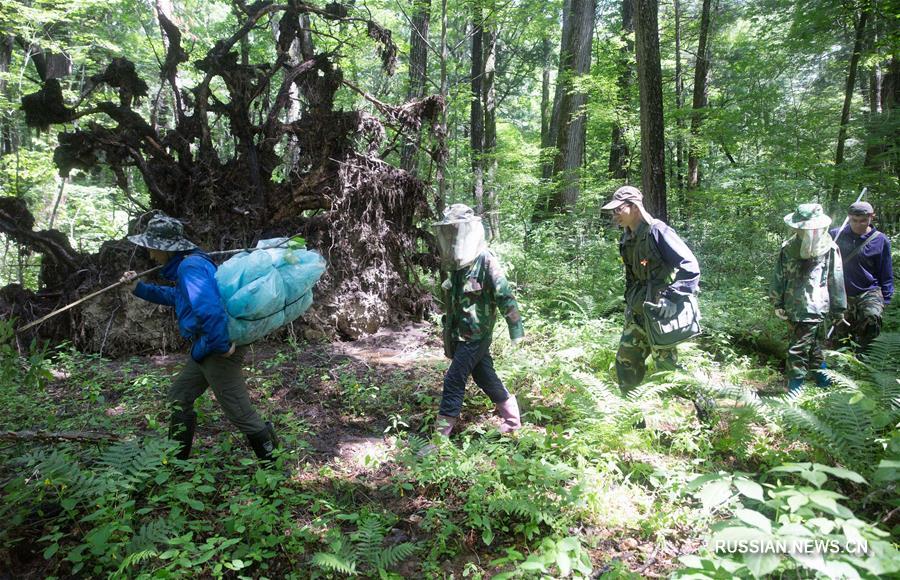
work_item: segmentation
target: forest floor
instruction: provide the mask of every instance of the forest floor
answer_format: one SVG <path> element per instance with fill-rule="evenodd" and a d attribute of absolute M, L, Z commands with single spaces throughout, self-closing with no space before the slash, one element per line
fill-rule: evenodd
<path fill-rule="evenodd" d="M 277 466 L 284 475 L 281 493 L 309 499 L 292 505 L 290 516 L 297 527 L 316 531 L 321 549 L 329 526 L 341 526 L 348 538 L 365 513 L 386 513 L 383 546 L 415 543 L 420 554 L 392 567 L 402 577 L 487 577 L 516 568 L 543 535 L 579 537 L 596 575 L 660 577 L 677 568 L 679 555 L 697 551 L 704 542 L 697 523 L 714 519 L 676 489 L 697 473 L 748 466 L 747 454 L 731 447 L 743 434 L 731 433 L 724 422 L 710 428 L 700 426 L 687 399 L 659 399 L 644 409 L 648 430 L 625 429 L 580 439 L 570 409 L 578 395 L 556 371 L 587 366 L 610 369 L 617 332 L 615 326 L 604 326 L 602 344 L 584 344 L 584 337 L 537 336 L 517 354 L 502 340 L 497 368 L 511 390 L 519 395 L 525 426 L 520 432 L 501 438 L 495 429 L 500 423 L 486 397 L 470 384 L 462 419 L 449 445 L 423 457 L 419 452 L 430 433 L 447 363 L 435 327 L 426 323 L 385 330 L 357 341 L 318 344 L 266 343 L 249 349 L 245 363 L 250 394 L 261 414 L 276 425 L 284 450 Z M 103 431 L 140 439 L 165 433 L 164 391 L 184 360 L 181 354 L 108 360 L 60 350 L 45 397 L 44 412 L 56 415 L 56 426 L 71 430 Z M 196 470 L 210 470 L 213 479 L 257 469 L 249 449 L 207 394 L 199 400 L 200 419 L 191 462 Z M 42 545 L 15 542 L 6 557 L 21 578 L 68 570 L 67 564 L 41 558 Z M 737 370 L 711 364 L 708 352 L 692 347 L 684 360 L 709 382 L 728 382 Z M 513 507 L 476 507 L 480 493 L 502 500 L 533 497 L 537 506 L 530 515 Z M 309 563 L 295 555 L 269 560 L 269 573 L 307 575 Z M 762 390 L 774 388 L 775 373 L 745 376 Z M 749 437 L 758 446 L 771 445 L 772 435 L 761 431 Z M 222 515 L 209 507 L 198 517 L 211 521 Z M 218 499 L 230 495 L 215 484 Z M 18 534 L 47 532 L 25 527 Z M 333 511 L 322 516 L 323 502 Z M 690 361 L 705 360 L 702 370 Z"/>

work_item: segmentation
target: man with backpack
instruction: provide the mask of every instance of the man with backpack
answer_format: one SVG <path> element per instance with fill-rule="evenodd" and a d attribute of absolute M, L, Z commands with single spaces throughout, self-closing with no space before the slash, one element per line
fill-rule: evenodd
<path fill-rule="evenodd" d="M 837 324 L 833 338 L 837 342 L 850 336 L 862 351 L 880 334 L 883 310 L 890 302 L 894 289 L 890 240 L 872 224 L 875 213 L 872 205 L 862 200 L 849 206 L 847 223 L 844 227 L 832 229 L 830 233 L 841 252 L 848 307 L 845 319 L 847 324 Z"/>
<path fill-rule="evenodd" d="M 242 367 L 246 347 L 236 346 L 229 338 L 227 316 L 215 278 L 216 266 L 210 257 L 184 236 L 182 222 L 165 215 L 157 215 L 150 219 L 143 234 L 128 236 L 131 242 L 148 250 L 151 260 L 162 266 L 161 275 L 175 286 L 164 286 L 138 282 L 131 287 L 134 295 L 150 302 L 175 308 L 180 334 L 193 343 L 186 363 L 171 385 L 167 398 L 172 408 L 170 417 L 169 436 L 181 445 L 177 458 L 187 459 L 191 450 L 197 419 L 194 403 L 210 386 L 226 416 L 247 438 L 252 449 L 260 460 L 270 461 L 277 443 L 271 423 L 263 421 L 252 406 L 246 387 Z M 132 283 L 136 281 L 136 272 L 128 271 L 123 274 L 122 281 Z"/>
<path fill-rule="evenodd" d="M 623 229 L 619 244 L 619 249 L 625 271 L 625 322 L 616 356 L 615 367 L 620 388 L 625 395 L 642 382 L 646 372 L 646 358 L 652 354 L 658 370 L 675 370 L 677 366 L 677 352 L 674 346 L 661 347 L 653 344 L 646 330 L 645 317 L 651 315 L 665 319 L 674 316 L 682 299 L 699 291 L 700 266 L 692 252 L 672 228 L 651 216 L 644 206 L 642 193 L 634 186 L 624 186 L 617 189 L 611 200 L 601 208 L 612 212 L 613 222 Z M 694 403 L 700 420 L 705 420 L 710 404 L 699 400 Z M 655 310 L 648 313 L 645 308 Z"/>

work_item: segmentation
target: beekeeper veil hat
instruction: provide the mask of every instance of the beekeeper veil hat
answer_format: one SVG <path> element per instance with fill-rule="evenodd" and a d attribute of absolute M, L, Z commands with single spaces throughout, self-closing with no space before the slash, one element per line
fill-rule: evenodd
<path fill-rule="evenodd" d="M 471 265 L 475 260 L 486 248 L 485 233 L 481 218 L 475 214 L 472 208 L 464 204 L 453 204 L 444 210 L 444 219 L 433 225 L 442 260 L 445 266 L 451 270 L 457 270 Z"/>

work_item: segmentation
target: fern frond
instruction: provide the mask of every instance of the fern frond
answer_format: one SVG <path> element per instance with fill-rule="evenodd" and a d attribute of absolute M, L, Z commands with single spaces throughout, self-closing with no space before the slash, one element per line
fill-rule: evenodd
<path fill-rule="evenodd" d="M 874 371 L 871 373 L 872 383 L 866 385 L 865 392 L 878 403 L 881 408 L 890 409 L 896 412 L 900 412 L 900 380 L 896 371 Z"/>
<path fill-rule="evenodd" d="M 416 552 L 418 548 L 417 544 L 405 542 L 391 546 L 384 549 L 379 553 L 377 561 L 377 568 L 381 570 L 386 570 L 411 557 Z"/>
<path fill-rule="evenodd" d="M 163 517 L 151 521 L 141 526 L 137 533 L 131 538 L 128 548 L 129 553 L 155 548 L 160 545 L 167 543 L 170 538 L 176 536 L 178 531 L 171 526 L 167 519 Z"/>
<path fill-rule="evenodd" d="M 148 439 L 143 442 L 136 440 L 125 441 L 108 447 L 98 460 L 98 464 L 106 468 L 108 478 L 120 489 L 129 491 L 142 488 L 156 475 L 163 466 L 162 461 L 170 447 L 169 442 L 156 439 Z"/>
<path fill-rule="evenodd" d="M 138 552 L 134 552 L 127 555 L 117 570 L 117 574 L 121 576 L 130 567 L 145 561 L 159 556 L 159 553 L 154 549 L 147 549 Z"/>
<path fill-rule="evenodd" d="M 663 382 L 659 383 L 651 382 L 647 382 L 629 392 L 626 398 L 631 402 L 646 401 L 644 400 L 659 398 L 666 394 L 679 392 L 684 389 L 684 385 L 676 382 Z"/>
<path fill-rule="evenodd" d="M 817 416 L 810 412 L 797 406 L 788 403 L 771 401 L 772 406 L 778 409 L 785 427 L 793 428 L 804 432 L 821 448 L 836 448 L 840 446 L 839 440 L 830 425 L 819 420 Z"/>
<path fill-rule="evenodd" d="M 351 576 L 357 575 L 356 566 L 356 562 L 332 553 L 317 552 L 312 556 L 311 563 L 319 568 L 328 572 L 336 572 L 345 574 Z"/>
<path fill-rule="evenodd" d="M 877 372 L 892 373 L 895 378 L 900 372 L 900 333 L 894 332 L 889 333 L 882 333 L 871 343 L 862 357 L 872 372 Z"/>
<path fill-rule="evenodd" d="M 827 418 L 837 443 L 838 458 L 841 463 L 855 467 L 865 464 L 875 450 L 874 441 L 875 435 L 872 423 L 872 414 L 858 404 L 850 404 L 854 394 L 850 393 L 835 392 L 828 396 L 821 407 L 821 416 Z"/>
<path fill-rule="evenodd" d="M 614 412 L 623 406 L 624 400 L 620 395 L 617 388 L 610 384 L 602 381 L 592 374 L 581 371 L 575 371 L 570 374 L 571 378 L 579 382 L 591 396 L 598 408 L 602 409 L 607 412 Z"/>
<path fill-rule="evenodd" d="M 386 531 L 386 527 L 379 517 L 375 514 L 368 514 L 361 519 L 357 525 L 357 530 L 351 534 L 351 539 L 354 544 L 354 551 L 360 560 L 367 564 L 373 565 L 379 561 L 379 557 L 381 553 Z"/>

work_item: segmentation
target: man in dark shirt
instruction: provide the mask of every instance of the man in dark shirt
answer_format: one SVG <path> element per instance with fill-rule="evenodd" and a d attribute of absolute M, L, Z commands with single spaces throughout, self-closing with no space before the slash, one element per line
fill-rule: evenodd
<path fill-rule="evenodd" d="M 849 207 L 847 223 L 842 227 L 831 230 L 830 234 L 840 249 L 843 262 L 844 279 L 848 302 L 848 308 L 846 316 L 847 325 L 837 324 L 835 341 L 849 337 L 858 344 L 860 349 L 865 349 L 880 332 L 884 306 L 889 304 L 894 291 L 890 240 L 872 224 L 875 214 L 872 205 L 867 202 L 856 202 Z"/>
<path fill-rule="evenodd" d="M 700 271 L 697 259 L 676 232 L 663 222 L 652 217 L 643 206 L 641 192 L 633 186 L 624 186 L 615 191 L 612 200 L 601 208 L 613 212 L 613 222 L 623 229 L 619 247 L 625 270 L 626 283 L 625 294 L 625 324 L 616 357 L 615 366 L 620 388 L 625 395 L 642 382 L 646 371 L 646 358 L 652 354 L 658 370 L 675 370 L 677 366 L 677 352 L 675 347 L 659 347 L 652 344 L 644 328 L 644 303 L 655 304 L 659 314 L 665 318 L 675 314 L 677 307 L 673 300 L 679 295 L 696 294 L 699 289 Z M 701 397 L 695 401 L 699 419 L 704 420 L 709 410 L 710 402 Z"/>

